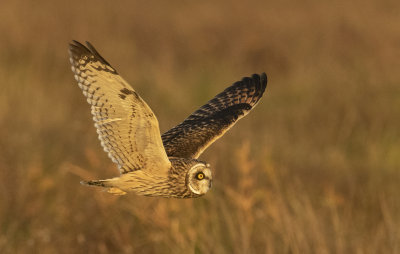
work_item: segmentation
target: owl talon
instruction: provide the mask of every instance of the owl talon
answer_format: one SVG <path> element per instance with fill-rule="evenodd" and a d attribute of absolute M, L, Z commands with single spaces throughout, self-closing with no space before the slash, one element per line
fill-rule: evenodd
<path fill-rule="evenodd" d="M 123 195 L 127 194 L 127 193 L 118 188 L 112 187 L 113 188 L 109 188 L 107 192 L 114 195 Z"/>

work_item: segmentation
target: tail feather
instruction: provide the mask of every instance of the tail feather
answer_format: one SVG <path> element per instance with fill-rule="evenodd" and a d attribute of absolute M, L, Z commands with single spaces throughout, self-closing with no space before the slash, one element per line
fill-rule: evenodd
<path fill-rule="evenodd" d="M 79 182 L 83 185 L 94 186 L 109 187 L 106 184 L 107 180 L 92 180 L 88 181 L 83 181 Z"/>
<path fill-rule="evenodd" d="M 123 195 L 127 194 L 126 192 L 116 187 L 112 187 L 111 183 L 110 185 L 110 180 L 92 180 L 88 181 L 83 181 L 79 182 L 83 185 L 104 187 L 108 188 L 107 192 L 114 195 Z"/>

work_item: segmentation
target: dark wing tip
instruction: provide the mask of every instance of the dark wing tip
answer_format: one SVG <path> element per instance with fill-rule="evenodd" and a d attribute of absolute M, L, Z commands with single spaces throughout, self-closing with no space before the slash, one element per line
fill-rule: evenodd
<path fill-rule="evenodd" d="M 86 41 L 86 46 L 75 40 L 72 40 L 69 44 L 69 54 L 70 54 L 72 58 L 79 59 L 83 57 L 84 56 L 95 57 L 93 58 L 97 60 L 104 64 L 109 66 L 112 67 L 97 51 L 93 45 L 90 42 Z M 115 72 L 116 73 L 115 69 L 113 68 Z"/>
<path fill-rule="evenodd" d="M 250 76 L 252 77 L 245 77 L 240 81 L 235 83 L 244 82 L 251 83 L 253 82 L 257 84 L 261 87 L 265 88 L 267 85 L 267 76 L 265 72 L 264 72 L 260 74 L 254 74 Z"/>
<path fill-rule="evenodd" d="M 97 51 L 95 48 L 90 42 L 86 41 L 87 48 L 91 51 L 92 54 L 98 58 L 101 62 L 110 66 L 111 66 Z"/>
<path fill-rule="evenodd" d="M 253 74 L 251 78 L 263 89 L 265 90 L 265 89 L 267 85 L 267 80 L 268 82 L 267 76 L 265 72 L 264 72 L 259 75 L 260 74 Z M 244 79 L 246 79 L 245 77 Z"/>
<path fill-rule="evenodd" d="M 91 53 L 88 48 L 87 48 L 79 42 L 75 40 L 74 40 L 70 43 L 69 44 L 69 53 L 71 56 L 78 57 L 78 58 L 84 55 L 87 55 Z"/>
<path fill-rule="evenodd" d="M 260 100 L 264 93 L 267 85 L 267 76 L 264 72 L 259 75 L 260 74 L 254 74 L 250 77 L 245 77 L 240 81 L 238 85 L 243 86 L 243 85 L 248 88 L 254 89 L 254 92 L 252 96 L 253 98 L 249 104 L 252 106 L 256 104 Z"/>
<path fill-rule="evenodd" d="M 263 72 L 262 74 L 261 72 L 260 82 L 261 84 L 264 88 L 265 89 L 267 85 L 268 81 L 268 80 L 267 76 L 265 72 Z"/>
<path fill-rule="evenodd" d="M 260 97 L 262 96 L 267 86 L 267 82 L 268 82 L 266 73 L 265 72 L 261 73 L 261 74 L 259 78 L 259 83 L 261 87 L 261 91 L 259 92 L 261 92 Z"/>

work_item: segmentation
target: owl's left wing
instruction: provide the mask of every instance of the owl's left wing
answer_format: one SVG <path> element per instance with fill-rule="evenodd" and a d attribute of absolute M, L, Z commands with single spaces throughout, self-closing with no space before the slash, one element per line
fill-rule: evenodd
<path fill-rule="evenodd" d="M 120 77 L 116 71 L 95 49 L 91 44 L 87 42 L 87 47 L 74 40 L 69 46 L 70 59 L 75 78 L 91 106 L 91 110 L 99 138 L 104 149 L 112 160 L 118 165 L 121 174 L 136 170 L 147 170 L 152 173 L 161 174 L 167 173 L 171 165 L 163 146 L 161 138 L 157 119 L 151 109 L 146 103 L 122 77 Z"/>
<path fill-rule="evenodd" d="M 168 156 L 188 158 L 198 158 L 203 151 L 210 145 L 219 138 L 235 124 L 240 119 L 249 113 L 257 104 L 261 98 L 266 88 L 267 82 L 267 77 L 265 73 L 260 74 L 262 75 L 255 74 L 250 77 L 246 77 L 230 86 L 192 114 L 181 123 L 163 134 L 162 137 L 163 143 Z"/>

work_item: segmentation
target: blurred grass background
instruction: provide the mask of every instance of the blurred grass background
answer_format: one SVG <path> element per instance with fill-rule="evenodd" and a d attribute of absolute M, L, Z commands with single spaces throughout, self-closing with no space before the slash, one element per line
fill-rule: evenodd
<path fill-rule="evenodd" d="M 400 2 L 394 0 L 318 1 L 194 1 L 97 1 L 5 0 L 0 3 L 0 224 L 0 253 L 400 253 L 400 139 Z M 158 117 L 162 133 L 178 123 L 217 93 L 244 76 L 265 71 L 269 77 L 267 91 L 257 108 L 200 157 L 212 164 L 214 171 L 213 189 L 202 198 L 187 200 L 149 198 L 132 195 L 118 197 L 78 184 L 81 179 L 104 179 L 118 174 L 116 168 L 101 149 L 91 118 L 90 109 L 71 74 L 66 45 L 73 39 L 92 42 L 99 51 L 146 100 Z"/>

